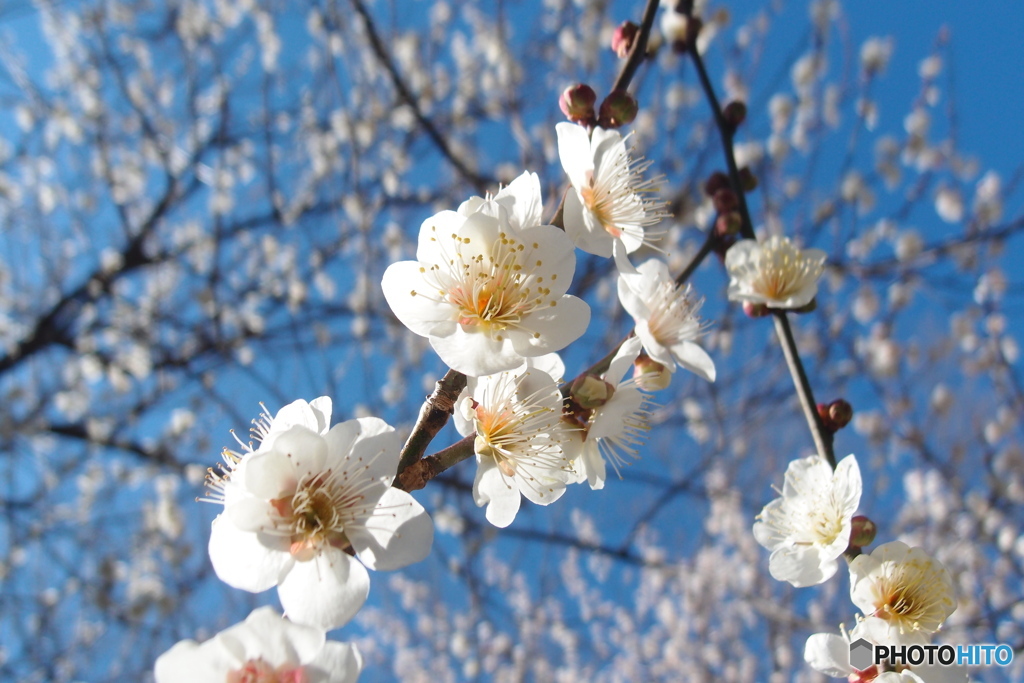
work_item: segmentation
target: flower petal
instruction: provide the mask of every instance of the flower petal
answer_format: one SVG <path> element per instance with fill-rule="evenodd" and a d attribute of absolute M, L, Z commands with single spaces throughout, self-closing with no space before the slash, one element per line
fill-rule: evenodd
<path fill-rule="evenodd" d="M 307 669 L 319 673 L 321 677 L 314 680 L 325 683 L 356 683 L 363 666 L 362 658 L 355 644 L 332 641 L 328 641 L 317 657 L 307 665 Z"/>
<path fill-rule="evenodd" d="M 185 640 L 177 643 L 157 658 L 154 669 L 156 683 L 180 683 L 185 680 L 194 683 L 224 683 L 228 673 L 237 668 L 243 663 L 238 661 L 216 641 L 208 641 L 201 645 L 192 640 Z"/>
<path fill-rule="evenodd" d="M 512 522 L 517 514 L 521 504 L 521 495 L 513 479 L 504 475 L 497 466 L 492 458 L 477 456 L 478 466 L 473 488 L 475 501 L 478 506 L 487 506 L 485 514 L 486 519 L 493 525 L 499 528 L 505 528 Z"/>
<path fill-rule="evenodd" d="M 323 630 L 290 622 L 281 616 L 275 608 L 266 606 L 255 610 L 244 621 L 218 634 L 215 638 L 241 662 L 262 659 L 275 668 L 284 665 L 298 665 L 313 660 L 320 652 L 327 640 Z"/>
<path fill-rule="evenodd" d="M 390 487 L 381 498 L 373 512 L 363 527 L 346 529 L 346 533 L 360 559 L 368 568 L 380 571 L 394 570 L 422 560 L 428 555 L 432 546 L 434 531 L 432 521 L 422 506 L 409 493 Z"/>
<path fill-rule="evenodd" d="M 369 592 L 369 577 L 366 568 L 352 557 L 335 548 L 327 548 L 308 561 L 295 563 L 278 587 L 279 598 L 288 618 L 297 623 L 313 626 L 327 630 L 338 628 L 348 622 L 364 604 Z"/>
<path fill-rule="evenodd" d="M 239 530 L 223 513 L 213 521 L 208 549 L 211 561 L 218 577 L 232 587 L 251 592 L 261 592 L 270 588 L 277 584 L 280 576 L 285 572 L 292 561 L 290 555 L 266 546 L 258 540 L 257 534 Z"/>
<path fill-rule="evenodd" d="M 844 678 L 855 671 L 850 664 L 850 643 L 839 635 L 828 633 L 818 633 L 810 636 L 805 646 L 804 658 L 807 663 L 816 670 L 828 676 L 836 678 Z"/>
<path fill-rule="evenodd" d="M 589 135 L 584 127 L 568 122 L 556 123 L 556 132 L 559 156 L 564 170 L 573 186 L 578 189 L 584 186 L 588 181 L 587 174 L 594 170 L 594 162 Z"/>
<path fill-rule="evenodd" d="M 244 473 L 246 489 L 255 496 L 267 500 L 277 499 L 293 493 L 301 480 L 322 470 L 327 454 L 326 442 L 322 436 L 306 427 L 294 426 L 276 436 L 267 450 L 261 450 L 247 456 L 248 462 Z"/>
<path fill-rule="evenodd" d="M 670 348 L 679 366 L 710 382 L 714 382 L 716 377 L 716 369 L 712 359 L 703 348 L 692 342 L 684 341 Z"/>

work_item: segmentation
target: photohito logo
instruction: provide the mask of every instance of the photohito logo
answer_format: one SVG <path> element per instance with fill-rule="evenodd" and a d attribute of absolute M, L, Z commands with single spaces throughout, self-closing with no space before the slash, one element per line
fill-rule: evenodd
<path fill-rule="evenodd" d="M 969 645 L 931 644 L 893 645 L 889 646 L 873 645 L 861 637 L 850 644 L 850 663 L 853 668 L 862 671 L 872 666 L 887 662 L 892 665 L 902 665 L 917 666 L 921 665 L 964 666 L 1008 666 L 1013 660 L 1014 653 L 1012 648 L 1005 644 L 973 644 Z"/>

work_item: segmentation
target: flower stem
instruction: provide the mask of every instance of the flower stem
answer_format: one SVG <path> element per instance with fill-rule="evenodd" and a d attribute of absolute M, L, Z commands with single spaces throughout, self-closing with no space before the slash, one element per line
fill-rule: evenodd
<path fill-rule="evenodd" d="M 808 378 L 797 350 L 790 323 L 785 311 L 775 310 L 773 317 L 784 355 L 817 451 L 829 464 L 835 470 L 836 462 L 833 447 L 833 435 L 826 430 L 817 411 L 816 404 Z"/>
<path fill-rule="evenodd" d="M 627 89 L 640 64 L 646 57 L 648 40 L 659 5 L 659 0 L 648 0 L 645 9 L 640 28 L 630 52 L 611 90 L 622 90 Z"/>
<path fill-rule="evenodd" d="M 818 453 L 835 469 L 836 463 L 833 447 L 833 436 L 825 428 L 817 411 L 812 389 L 798 352 L 786 311 L 775 310 L 773 315 L 777 333 L 793 382 Z M 738 207 L 741 217 L 740 231 L 743 238 L 756 239 L 749 211 L 735 158 L 733 143 L 734 129 L 726 120 L 703 61 L 695 45 L 689 46 L 688 53 L 695 67 L 705 95 L 712 110 L 715 122 L 721 139 L 731 185 L 738 199 Z"/>

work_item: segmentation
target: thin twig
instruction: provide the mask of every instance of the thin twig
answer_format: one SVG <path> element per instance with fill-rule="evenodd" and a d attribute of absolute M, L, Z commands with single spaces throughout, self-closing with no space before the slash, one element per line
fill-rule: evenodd
<path fill-rule="evenodd" d="M 835 469 L 836 463 L 833 447 L 833 435 L 826 430 L 817 411 L 816 405 L 807 375 L 798 353 L 790 324 L 785 311 L 775 310 L 773 316 L 778 336 L 806 419 L 818 452 Z"/>
<path fill-rule="evenodd" d="M 361 0 L 351 0 L 354 9 L 362 17 L 366 30 L 366 34 L 372 49 L 378 60 L 388 73 L 395 88 L 402 99 L 412 110 L 416 120 L 435 144 L 440 152 L 456 169 L 464 178 L 472 183 L 477 191 L 483 193 L 493 181 L 474 171 L 461 159 L 454 152 L 446 139 L 434 123 L 423 111 L 416 96 L 405 82 L 391 58 L 387 49 L 377 32 L 374 21 Z"/>
<path fill-rule="evenodd" d="M 640 64 L 647 57 L 647 43 L 659 5 L 659 0 L 648 0 L 640 28 L 630 52 L 611 90 L 622 90 L 627 89 Z"/>
<path fill-rule="evenodd" d="M 799 355 L 786 312 L 775 310 L 773 315 L 779 340 L 812 437 L 818 452 L 834 469 L 836 465 L 832 444 L 832 434 L 826 430 L 817 411 L 812 389 Z M 756 239 L 749 211 L 735 158 L 733 143 L 734 129 L 726 120 L 703 61 L 695 44 L 689 46 L 688 52 L 693 62 L 706 97 L 712 110 L 715 122 L 721 138 L 731 185 L 738 199 L 738 207 L 741 217 L 740 233 L 746 239 Z"/>

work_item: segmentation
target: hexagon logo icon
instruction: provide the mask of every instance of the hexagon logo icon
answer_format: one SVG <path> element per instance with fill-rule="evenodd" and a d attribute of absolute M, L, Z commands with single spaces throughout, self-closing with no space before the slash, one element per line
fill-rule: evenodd
<path fill-rule="evenodd" d="M 860 671 L 870 668 L 874 663 L 873 648 L 872 644 L 863 638 L 860 638 L 850 644 L 850 663 L 852 667 Z"/>

